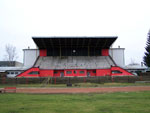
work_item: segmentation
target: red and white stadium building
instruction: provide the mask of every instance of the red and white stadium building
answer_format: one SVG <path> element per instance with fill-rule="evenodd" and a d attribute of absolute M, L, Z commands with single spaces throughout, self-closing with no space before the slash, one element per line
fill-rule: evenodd
<path fill-rule="evenodd" d="M 124 69 L 123 68 L 125 64 L 124 61 L 124 48 L 111 48 L 112 44 L 116 41 L 117 37 L 101 37 L 96 36 L 92 37 L 32 37 L 32 38 L 35 43 L 37 47 L 37 49 L 24 49 L 24 67 L 28 67 L 28 69 L 24 71 L 15 77 L 70 77 L 74 77 L 105 76 L 132 76 L 132 73 L 129 72 Z"/>

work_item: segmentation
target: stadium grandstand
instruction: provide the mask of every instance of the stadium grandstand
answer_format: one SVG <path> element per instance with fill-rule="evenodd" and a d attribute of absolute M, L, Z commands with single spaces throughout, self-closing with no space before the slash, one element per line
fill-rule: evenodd
<path fill-rule="evenodd" d="M 116 49 L 111 48 L 112 44 L 116 41 L 117 37 L 100 37 L 96 36 L 94 37 L 32 37 L 32 38 L 35 43 L 37 47 L 37 49 L 24 49 L 24 65 L 29 67 L 30 68 L 26 70 L 18 75 L 16 76 L 19 77 L 73 77 L 104 76 L 131 76 L 133 75 L 124 69 L 123 70 L 124 60 L 124 49 L 120 48 Z"/>

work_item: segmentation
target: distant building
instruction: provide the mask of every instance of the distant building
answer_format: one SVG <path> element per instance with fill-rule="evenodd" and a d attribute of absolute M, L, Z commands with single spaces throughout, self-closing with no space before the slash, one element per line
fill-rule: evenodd
<path fill-rule="evenodd" d="M 3 76 L 10 77 L 14 77 L 22 72 L 26 69 L 28 68 L 23 67 L 23 63 L 15 61 L 0 61 L 0 76 L 3 77 L 1 76 L 5 77 Z"/>
<path fill-rule="evenodd" d="M 135 64 L 130 64 L 125 67 L 125 69 L 129 71 L 129 72 L 136 73 L 142 72 L 146 72 L 148 69 L 145 65 L 144 66 L 142 62 L 140 66 L 140 64 L 134 63 Z"/>
<path fill-rule="evenodd" d="M 20 62 L 16 61 L 0 61 L 0 67 L 20 67 L 24 65 Z"/>

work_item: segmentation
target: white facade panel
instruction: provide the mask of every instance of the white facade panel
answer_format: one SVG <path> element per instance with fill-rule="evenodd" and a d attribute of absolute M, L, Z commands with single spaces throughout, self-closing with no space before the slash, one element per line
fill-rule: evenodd
<path fill-rule="evenodd" d="M 125 64 L 124 51 L 126 49 L 122 48 L 113 48 L 109 49 L 109 54 L 115 62 L 117 65 L 117 66 L 124 67 L 125 67 Z"/>
<path fill-rule="evenodd" d="M 36 60 L 39 55 L 39 50 L 37 49 L 26 49 L 22 50 L 24 51 L 24 66 L 27 67 L 32 67 L 34 64 Z"/>

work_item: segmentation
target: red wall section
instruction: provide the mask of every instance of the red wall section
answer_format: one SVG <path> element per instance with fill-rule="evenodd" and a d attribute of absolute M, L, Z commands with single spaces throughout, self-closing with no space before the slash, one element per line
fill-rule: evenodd
<path fill-rule="evenodd" d="M 109 49 L 102 49 L 102 56 L 109 56 Z"/>
<path fill-rule="evenodd" d="M 87 70 L 83 69 L 78 69 L 80 70 L 75 70 L 78 72 L 74 75 L 77 76 L 87 76 Z M 80 73 L 80 71 L 84 71 L 84 73 Z"/>
<path fill-rule="evenodd" d="M 75 70 L 69 69 L 64 71 L 64 75 L 69 77 L 76 76 L 87 76 L 87 70 L 83 69 L 81 69 Z M 67 74 L 67 71 L 71 71 L 71 74 Z M 80 73 L 80 71 L 84 71 L 84 73 Z"/>
<path fill-rule="evenodd" d="M 19 77 L 39 77 L 39 74 L 28 74 L 33 71 L 38 71 L 39 73 L 39 68 L 31 68 L 27 70 L 16 76 Z"/>
<path fill-rule="evenodd" d="M 40 56 L 47 56 L 47 50 L 45 49 L 41 49 L 40 52 Z"/>
<path fill-rule="evenodd" d="M 40 70 L 40 77 L 50 77 L 48 76 L 53 77 L 53 72 L 55 71 L 51 70 Z"/>
<path fill-rule="evenodd" d="M 56 77 L 60 77 L 62 72 L 63 74 L 64 72 L 64 70 L 54 70 L 54 76 Z"/>
<path fill-rule="evenodd" d="M 61 77 L 61 73 L 64 73 L 64 77 L 70 77 L 79 76 L 77 77 L 87 76 L 88 72 L 90 75 L 88 76 L 132 76 L 133 74 L 127 71 L 122 68 L 118 67 L 111 67 L 111 69 L 96 69 L 96 73 L 94 72 L 95 70 L 93 69 L 89 70 L 83 69 L 76 69 L 78 70 L 74 69 L 60 70 L 41 70 L 38 68 L 31 68 L 25 71 L 18 75 L 16 76 L 19 77 L 50 77 L 48 76 L 52 77 L 54 76 L 55 77 Z M 31 72 L 32 72 L 35 71 L 39 73 L 36 74 L 31 74 Z M 70 75 L 69 73 L 68 75 L 67 71 L 71 71 Z M 82 73 L 79 72 L 82 71 Z"/>
<path fill-rule="evenodd" d="M 74 76 L 73 70 L 64 70 L 64 75 L 67 76 Z M 67 74 L 67 71 L 71 71 L 71 73 L 69 74 Z"/>
<path fill-rule="evenodd" d="M 87 70 L 87 76 L 89 72 L 89 76 L 96 76 L 96 73 L 94 73 L 94 71 L 97 72 L 95 71 L 97 70 Z"/>
<path fill-rule="evenodd" d="M 132 76 L 133 74 L 129 72 L 122 68 L 118 67 L 111 67 L 111 71 L 116 70 L 120 71 L 121 72 L 123 73 L 112 73 L 112 76 Z"/>
<path fill-rule="evenodd" d="M 96 72 L 96 76 L 108 76 L 106 75 L 110 76 L 111 74 L 111 69 L 97 69 Z"/>

